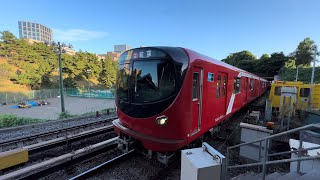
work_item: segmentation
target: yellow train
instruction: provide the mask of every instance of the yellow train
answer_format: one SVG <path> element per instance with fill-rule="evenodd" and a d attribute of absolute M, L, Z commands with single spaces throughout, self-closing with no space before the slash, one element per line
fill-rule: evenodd
<path fill-rule="evenodd" d="M 302 82 L 282 81 L 275 81 L 275 82 L 271 84 L 271 87 L 269 96 L 269 100 L 271 100 L 271 104 L 272 108 L 279 108 L 280 106 L 281 88 L 284 87 L 296 87 L 297 91 L 296 96 L 296 100 L 297 104 L 296 105 L 296 109 L 301 110 L 305 110 L 308 106 L 309 97 L 310 91 L 310 84 L 305 84 Z M 320 85 L 318 84 L 313 86 L 312 95 L 312 108 L 315 109 L 320 109 Z"/>

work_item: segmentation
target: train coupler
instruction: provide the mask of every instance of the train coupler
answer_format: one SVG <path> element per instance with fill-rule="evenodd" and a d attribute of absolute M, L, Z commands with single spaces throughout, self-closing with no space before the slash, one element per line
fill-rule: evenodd
<path fill-rule="evenodd" d="M 118 148 L 124 152 L 125 153 L 127 153 L 133 149 L 133 145 L 134 141 L 130 138 L 128 138 L 124 136 L 122 138 L 121 135 L 118 139 Z"/>
<path fill-rule="evenodd" d="M 168 165 L 168 164 L 172 158 L 175 154 L 176 153 L 163 153 L 157 152 L 157 160 L 162 163 L 166 165 Z"/>

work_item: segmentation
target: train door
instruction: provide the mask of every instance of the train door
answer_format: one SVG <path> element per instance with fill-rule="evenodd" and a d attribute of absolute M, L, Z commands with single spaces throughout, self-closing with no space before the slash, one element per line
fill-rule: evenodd
<path fill-rule="evenodd" d="M 191 136 L 195 134 L 200 131 L 201 124 L 202 110 L 202 101 L 203 73 L 203 69 L 198 67 L 193 67 L 193 71 L 192 96 L 192 115 L 193 113 L 192 121 Z"/>
<path fill-rule="evenodd" d="M 245 77 L 244 87 L 245 93 L 245 103 L 247 103 L 248 99 L 248 83 L 249 85 L 248 77 Z"/>
<path fill-rule="evenodd" d="M 216 97 L 216 101 L 218 106 L 216 107 L 217 109 L 217 113 L 219 116 L 227 114 L 226 113 L 226 108 L 227 88 L 227 84 L 228 80 L 227 73 L 219 72 L 217 74 L 217 82 Z"/>

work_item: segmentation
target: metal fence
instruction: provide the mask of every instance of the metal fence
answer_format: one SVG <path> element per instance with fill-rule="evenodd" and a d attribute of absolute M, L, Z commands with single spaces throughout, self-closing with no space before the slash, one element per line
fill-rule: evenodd
<path fill-rule="evenodd" d="M 42 90 L 34 90 L 22 92 L 0 92 L 0 102 L 1 104 L 6 103 L 15 103 L 23 101 L 36 100 L 40 100 L 50 98 L 55 98 L 61 95 L 59 89 L 44 89 Z M 93 98 L 110 99 L 114 98 L 114 91 L 112 90 L 106 89 L 102 90 L 82 89 L 64 89 L 65 96 L 66 95 L 72 97 Z"/>

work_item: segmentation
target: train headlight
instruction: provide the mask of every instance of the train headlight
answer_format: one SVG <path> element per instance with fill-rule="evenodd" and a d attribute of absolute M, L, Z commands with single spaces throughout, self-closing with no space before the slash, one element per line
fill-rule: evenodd
<path fill-rule="evenodd" d="M 168 118 L 169 117 L 163 116 L 159 116 L 161 117 L 157 117 L 156 120 L 157 124 L 161 126 L 163 126 L 167 124 Z"/>

